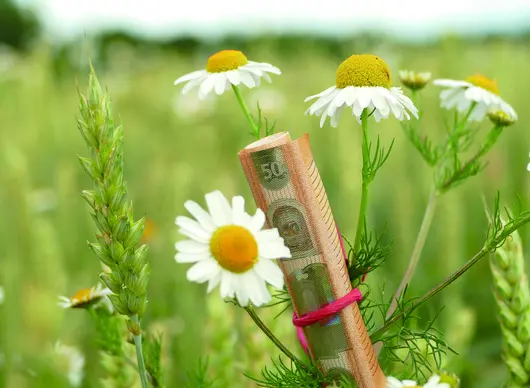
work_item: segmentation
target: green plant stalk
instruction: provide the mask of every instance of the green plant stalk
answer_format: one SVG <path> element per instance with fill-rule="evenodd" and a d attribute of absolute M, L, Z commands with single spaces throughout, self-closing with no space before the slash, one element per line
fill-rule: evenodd
<path fill-rule="evenodd" d="M 369 185 L 373 177 L 369 177 L 367 172 L 365 170 L 370 163 L 370 156 L 368 134 L 368 113 L 367 109 L 364 109 L 361 116 L 362 126 L 362 157 L 363 163 L 362 186 L 360 207 L 354 244 L 354 254 L 358 251 L 361 242 L 361 238 L 363 231 L 363 227 L 365 223 L 366 214 L 368 202 L 369 189 Z"/>
<path fill-rule="evenodd" d="M 394 295 L 386 315 L 387 320 L 394 312 L 396 310 L 398 301 L 405 287 L 410 283 L 420 259 L 422 251 L 424 246 L 436 211 L 437 193 L 435 189 L 433 189 L 430 195 L 428 203 L 425 211 L 420 229 L 415 243 L 408 267 L 403 277 L 399 286 Z"/>
<path fill-rule="evenodd" d="M 370 335 L 372 343 L 377 342 L 381 337 L 387 331 L 407 314 L 440 292 L 455 281 L 474 265 L 503 242 L 515 231 L 530 221 L 530 212 L 527 212 L 518 222 L 514 223 L 508 227 L 505 227 L 499 235 L 487 242 L 483 248 L 477 253 L 461 268 L 455 272 L 424 295 L 416 300 L 406 311 L 402 311 L 397 314 L 394 314 L 385 324 Z"/>
<path fill-rule="evenodd" d="M 136 351 L 138 367 L 138 371 L 141 379 L 142 388 L 148 388 L 148 384 L 147 373 L 144 360 L 142 346 L 142 338 L 141 333 L 134 335 L 134 339 Z M 133 315 L 130 319 L 134 324 L 139 325 L 138 315 Z"/>
<path fill-rule="evenodd" d="M 257 125 L 252 117 L 246 104 L 243 99 L 240 91 L 238 87 L 238 86 L 232 84 L 232 88 L 235 94 L 237 100 L 239 104 L 242 109 L 244 114 L 250 125 L 252 127 L 253 133 L 257 140 L 261 139 L 260 138 L 260 134 L 259 129 Z"/>
<path fill-rule="evenodd" d="M 476 161 L 487 154 L 491 149 L 497 141 L 501 133 L 502 133 L 503 127 L 499 126 L 495 126 L 488 135 L 485 143 L 474 156 L 470 158 L 467 162 L 446 181 L 443 184 L 440 190 L 441 192 L 447 191 L 459 176 L 460 174 L 464 173 L 469 166 Z"/>
<path fill-rule="evenodd" d="M 280 340 L 276 337 L 259 317 L 256 313 L 252 307 L 244 307 L 245 310 L 249 315 L 254 322 L 264 333 L 278 348 L 281 351 L 294 362 L 297 366 L 301 368 L 306 369 L 306 367 L 298 357 L 297 357 L 288 349 L 282 344 Z"/>
<path fill-rule="evenodd" d="M 499 320 L 503 337 L 503 359 L 510 372 L 510 380 L 507 386 L 513 387 L 530 386 L 530 291 L 528 287 L 528 281 L 526 276 L 522 242 L 517 230 L 507 240 L 503 246 L 498 248 L 496 252 L 490 256 L 490 266 L 494 282 L 494 294 L 498 309 Z"/>

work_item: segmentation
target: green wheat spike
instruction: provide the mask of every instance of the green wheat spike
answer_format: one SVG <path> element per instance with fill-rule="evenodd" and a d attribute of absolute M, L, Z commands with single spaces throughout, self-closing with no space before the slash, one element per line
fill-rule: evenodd
<path fill-rule="evenodd" d="M 498 248 L 495 254 L 491 255 L 490 264 L 494 282 L 494 295 L 497 303 L 499 319 L 503 338 L 503 358 L 510 372 L 510 379 L 507 386 L 512 387 L 529 386 L 530 382 L 530 335 L 530 293 L 524 265 L 524 259 L 521 238 L 516 230 L 506 241 L 502 246 Z"/>

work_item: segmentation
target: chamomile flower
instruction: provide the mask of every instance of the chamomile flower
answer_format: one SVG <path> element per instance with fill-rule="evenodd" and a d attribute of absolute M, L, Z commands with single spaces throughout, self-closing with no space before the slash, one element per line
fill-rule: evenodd
<path fill-rule="evenodd" d="M 442 382 L 442 378 L 441 377 L 437 375 L 433 375 L 423 387 L 424 388 L 451 388 L 450 384 L 446 382 Z"/>
<path fill-rule="evenodd" d="M 405 380 L 401 381 L 391 376 L 387 376 L 387 388 L 422 388 L 413 380 Z"/>
<path fill-rule="evenodd" d="M 317 99 L 305 114 L 321 116 L 320 124 L 321 128 L 329 116 L 331 120 L 331 125 L 336 128 L 341 114 L 345 107 L 351 108 L 353 114 L 359 122 L 363 111 L 367 109 L 377 121 L 388 118 L 392 114 L 399 120 L 410 119 L 410 113 L 417 118 L 418 112 L 412 101 L 406 96 L 399 87 L 392 87 L 390 71 L 388 65 L 379 57 L 372 55 L 352 55 L 341 64 L 336 73 L 336 84 L 318 94 L 308 97 L 305 101 Z"/>
<path fill-rule="evenodd" d="M 433 81 L 434 84 L 445 89 L 440 94 L 442 108 L 449 109 L 456 108 L 458 112 L 467 113 L 471 110 L 468 120 L 475 121 L 482 121 L 489 112 L 501 110 L 514 120 L 517 120 L 517 115 L 513 108 L 500 97 L 497 82 L 482 75 L 473 75 L 464 80 L 438 79 Z"/>
<path fill-rule="evenodd" d="M 174 83 L 176 85 L 186 83 L 182 90 L 183 95 L 195 88 L 199 87 L 199 99 L 204 99 L 210 92 L 215 91 L 216 95 L 221 95 L 232 85 L 236 86 L 243 84 L 249 88 L 253 88 L 260 85 L 261 77 L 270 82 L 272 81 L 268 73 L 280 75 L 281 71 L 276 67 L 269 64 L 251 61 L 240 51 L 234 50 L 222 50 L 209 57 L 206 66 L 206 70 L 198 70 L 178 78 Z"/>
<path fill-rule="evenodd" d="M 94 304 L 100 301 L 113 293 L 107 288 L 103 288 L 102 284 L 98 284 L 97 286 L 80 290 L 76 294 L 69 298 L 64 296 L 59 297 L 60 301 L 58 305 L 64 308 L 84 308 Z"/>
<path fill-rule="evenodd" d="M 187 279 L 192 282 L 203 283 L 208 282 L 207 293 L 219 285 L 222 299 L 236 297 L 240 306 L 247 306 L 249 302 L 258 307 L 270 301 L 271 296 L 266 286 L 267 282 L 277 288 L 282 288 L 284 283 L 283 274 L 280 269 L 272 260 L 280 258 L 290 258 L 291 254 L 276 229 L 262 230 L 265 222 L 265 215 L 259 208 L 253 217 L 244 211 L 244 199 L 240 196 L 233 197 L 232 206 L 221 192 L 215 191 L 205 195 L 208 212 L 195 202 L 187 201 L 184 206 L 195 219 L 183 216 L 177 217 L 176 223 L 180 228 L 179 232 L 189 239 L 175 243 L 177 253 L 175 258 L 178 263 L 195 263 L 187 272 Z"/>

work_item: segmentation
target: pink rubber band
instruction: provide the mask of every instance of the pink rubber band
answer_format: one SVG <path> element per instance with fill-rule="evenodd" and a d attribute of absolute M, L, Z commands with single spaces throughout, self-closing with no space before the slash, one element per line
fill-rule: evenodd
<path fill-rule="evenodd" d="M 333 316 L 349 305 L 362 300 L 362 293 L 356 288 L 351 290 L 348 294 L 315 311 L 305 314 L 301 317 L 298 317 L 294 311 L 293 316 L 293 324 L 296 328 L 297 337 L 302 347 L 306 353 L 309 353 L 309 349 L 307 341 L 302 328 L 311 325 L 320 321 L 326 322 L 328 317 L 329 318 Z M 345 260 L 348 264 L 348 257 L 338 226 L 336 226 L 341 248 Z M 361 281 L 364 282 L 366 275 L 365 273 Z"/>
<path fill-rule="evenodd" d="M 353 303 L 362 300 L 362 294 L 357 288 L 353 288 L 349 293 L 325 306 L 317 310 L 307 313 L 300 317 L 293 315 L 293 324 L 297 327 L 304 327 L 312 325 L 318 322 L 335 315 L 343 309 Z"/>

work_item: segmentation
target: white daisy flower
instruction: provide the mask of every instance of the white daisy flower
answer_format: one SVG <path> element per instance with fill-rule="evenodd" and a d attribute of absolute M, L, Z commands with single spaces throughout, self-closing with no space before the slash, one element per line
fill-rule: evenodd
<path fill-rule="evenodd" d="M 66 369 L 65 373 L 71 386 L 76 387 L 80 386 L 82 382 L 84 375 L 84 371 L 85 359 L 83 354 L 75 347 L 64 345 L 60 342 L 58 342 L 53 346 L 53 351 L 54 355 L 65 359 L 66 363 Z"/>
<path fill-rule="evenodd" d="M 437 375 L 433 375 L 423 387 L 424 388 L 451 388 L 450 384 L 445 382 L 441 382 L 441 377 Z"/>
<path fill-rule="evenodd" d="M 265 223 L 265 214 L 259 208 L 253 217 L 244 211 L 244 198 L 240 196 L 233 197 L 231 206 L 220 190 L 205 195 L 208 212 L 195 202 L 187 200 L 185 207 L 195 219 L 182 216 L 176 217 L 176 223 L 180 228 L 179 232 L 190 239 L 175 243 L 177 252 L 175 258 L 178 263 L 195 263 L 187 272 L 187 279 L 192 282 L 203 283 L 208 282 L 208 293 L 220 284 L 220 293 L 222 298 L 236 297 L 241 306 L 247 306 L 250 300 L 255 307 L 270 302 L 271 296 L 266 286 L 266 282 L 277 288 L 282 288 L 284 283 L 283 273 L 272 260 L 280 258 L 290 258 L 291 254 L 276 229 L 261 230 Z"/>
<path fill-rule="evenodd" d="M 199 88 L 199 97 L 202 101 L 211 92 L 215 90 L 216 95 L 221 95 L 232 85 L 236 86 L 243 84 L 249 88 L 253 88 L 260 85 L 260 81 L 262 77 L 267 81 L 271 83 L 271 79 L 268 73 L 280 75 L 281 71 L 278 68 L 267 63 L 261 63 L 248 60 L 246 56 L 240 51 L 234 50 L 222 50 L 209 57 L 206 66 L 206 70 L 199 70 L 185 75 L 177 79 L 174 84 L 178 85 L 182 83 L 186 83 L 182 90 L 182 94 L 185 94 L 197 87 Z"/>
<path fill-rule="evenodd" d="M 69 298 L 65 296 L 60 296 L 58 305 L 64 308 L 84 308 L 94 304 L 100 301 L 105 298 L 109 295 L 113 294 L 111 290 L 107 288 L 103 288 L 102 284 L 98 284 L 97 286 L 90 288 L 83 289 L 79 291 L 73 296 Z"/>
<path fill-rule="evenodd" d="M 417 118 L 418 112 L 412 101 L 406 96 L 399 87 L 392 87 L 390 73 L 388 66 L 382 59 L 373 55 L 352 55 L 341 64 L 336 73 L 336 84 L 316 95 L 311 96 L 305 99 L 306 102 L 314 99 L 318 99 L 305 113 L 307 114 L 321 116 L 320 127 L 324 125 L 326 119 L 330 117 L 332 126 L 336 127 L 344 107 L 350 107 L 354 116 L 359 122 L 363 112 L 366 108 L 369 114 L 373 114 L 376 120 L 386 119 L 392 114 L 399 120 L 410 119 L 409 112 Z"/>
<path fill-rule="evenodd" d="M 469 116 L 468 120 L 475 121 L 482 121 L 490 111 L 501 110 L 514 120 L 517 120 L 517 115 L 513 108 L 500 97 L 497 82 L 482 75 L 474 75 L 464 80 L 438 79 L 433 82 L 436 85 L 445 88 L 440 94 L 442 108 L 449 109 L 456 108 L 458 112 L 464 113 L 468 113 L 474 104 L 474 106 Z"/>
<path fill-rule="evenodd" d="M 405 380 L 401 381 L 394 377 L 388 375 L 387 380 L 387 388 L 420 388 L 420 386 L 413 380 Z"/>

